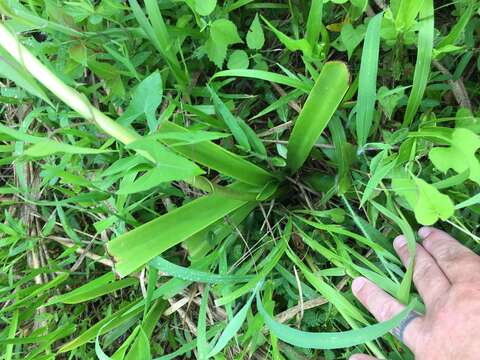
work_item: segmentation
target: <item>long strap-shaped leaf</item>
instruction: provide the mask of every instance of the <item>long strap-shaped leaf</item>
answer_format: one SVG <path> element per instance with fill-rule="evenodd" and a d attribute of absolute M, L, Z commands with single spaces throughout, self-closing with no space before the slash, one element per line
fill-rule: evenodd
<path fill-rule="evenodd" d="M 311 91 L 294 126 L 288 145 L 287 163 L 291 171 L 295 172 L 300 168 L 307 158 L 312 148 L 327 125 L 332 116 L 337 109 L 349 86 L 350 75 L 347 67 L 345 63 L 337 61 L 325 63 Z"/>
<path fill-rule="evenodd" d="M 193 145 L 177 145 L 178 141 L 174 140 L 161 140 L 169 145 L 174 145 L 174 149 L 186 157 L 192 160 L 215 170 L 224 175 L 230 176 L 247 184 L 258 186 L 263 186 L 268 182 L 272 180 L 272 175 L 265 170 L 254 164 L 212 142 L 208 141 L 203 142 Z M 164 122 L 159 130 L 161 132 L 188 132 L 188 129 L 168 121 Z"/>
<path fill-rule="evenodd" d="M 375 108 L 376 94 L 376 85 L 378 66 L 380 38 L 380 33 L 383 16 L 382 12 L 370 20 L 367 28 L 361 60 L 359 79 L 359 85 L 357 103 L 356 127 L 357 133 L 358 145 L 361 146 L 365 145 L 372 125 Z"/>
<path fill-rule="evenodd" d="M 107 244 L 108 251 L 114 258 L 116 262 L 116 271 L 122 276 L 126 276 L 174 245 L 178 244 L 218 220 L 247 203 L 248 202 L 224 197 L 213 194 L 197 199 L 160 217 L 114 239 Z"/>
<path fill-rule="evenodd" d="M 413 86 L 409 97 L 405 116 L 403 126 L 406 127 L 410 125 L 419 107 L 428 82 L 430 71 L 433 51 L 434 31 L 434 13 L 433 0 L 425 0 L 420 11 L 420 15 L 421 19 L 420 24 L 420 29 L 418 35 L 418 48 L 417 59 L 414 73 Z"/>
<path fill-rule="evenodd" d="M 266 325 L 274 335 L 286 343 L 303 348 L 316 349 L 334 349 L 345 348 L 361 344 L 375 339 L 387 333 L 399 324 L 414 307 L 415 303 L 413 302 L 397 315 L 390 320 L 380 323 L 362 328 L 343 332 L 327 332 L 317 333 L 301 331 L 275 321 L 267 312 L 264 307 L 258 292 L 256 298 L 257 309 L 262 316 Z"/>

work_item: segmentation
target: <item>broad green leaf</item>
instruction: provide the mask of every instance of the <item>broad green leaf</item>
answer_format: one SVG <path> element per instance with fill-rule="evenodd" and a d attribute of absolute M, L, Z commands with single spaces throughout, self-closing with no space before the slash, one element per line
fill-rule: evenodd
<path fill-rule="evenodd" d="M 464 128 L 468 129 L 477 134 L 480 134 L 480 118 L 474 116 L 471 110 L 466 108 L 461 107 L 458 110 L 455 117 L 455 124 L 456 128 Z"/>
<path fill-rule="evenodd" d="M 238 43 L 242 42 L 241 38 L 239 37 L 236 25 L 231 21 L 227 19 L 218 19 L 213 22 L 210 27 L 211 37 L 213 41 L 221 43 L 227 46 Z"/>
<path fill-rule="evenodd" d="M 235 50 L 230 56 L 228 61 L 227 66 L 230 69 L 247 69 L 249 66 L 249 60 L 248 55 L 245 51 L 241 50 Z"/>
<path fill-rule="evenodd" d="M 229 198 L 214 194 L 199 198 L 181 207 L 177 208 L 110 241 L 107 245 L 108 252 L 116 259 L 116 271 L 122 276 L 126 276 L 171 247 L 181 242 L 237 209 L 247 202 Z"/>
<path fill-rule="evenodd" d="M 262 48 L 264 44 L 265 40 L 264 32 L 260 23 L 259 17 L 257 13 L 248 31 L 246 38 L 247 45 L 250 49 L 254 50 L 258 50 Z"/>
<path fill-rule="evenodd" d="M 456 128 L 453 132 L 449 147 L 436 147 L 430 150 L 429 157 L 435 167 L 439 170 L 445 173 L 450 169 L 452 169 L 459 174 L 469 170 L 469 179 L 470 179 L 480 185 L 480 162 L 475 154 L 480 147 L 480 138 L 478 135 L 467 129 L 461 128 Z"/>
<path fill-rule="evenodd" d="M 418 199 L 414 208 L 415 216 L 418 222 L 423 225 L 432 225 L 440 219 L 444 221 L 453 216 L 455 208 L 453 203 L 448 196 L 441 193 L 433 186 L 423 180 L 418 178 L 414 178 L 418 191 Z"/>
<path fill-rule="evenodd" d="M 241 43 L 242 41 L 238 34 L 236 25 L 231 21 L 227 19 L 218 19 L 213 22 L 210 27 L 210 36 L 205 44 L 205 48 L 209 59 L 213 62 L 220 68 L 222 67 L 224 60 L 226 56 L 226 52 L 229 46 L 237 43 Z"/>
<path fill-rule="evenodd" d="M 301 348 L 316 349 L 335 349 L 351 347 L 376 339 L 384 335 L 401 323 L 401 322 L 415 306 L 414 301 L 397 315 L 390 320 L 358 329 L 347 331 L 334 333 L 332 332 L 316 333 L 301 331 L 275 321 L 266 311 L 258 292 L 257 291 L 256 300 L 257 308 L 271 332 L 281 340 L 287 343 Z"/>
<path fill-rule="evenodd" d="M 413 24 L 422 6 L 426 0 L 401 0 L 398 12 L 395 20 L 395 24 L 398 30 L 402 32 L 407 32 Z"/>
<path fill-rule="evenodd" d="M 141 116 L 146 115 L 147 123 L 151 132 L 155 131 L 158 125 L 155 114 L 162 101 L 163 89 L 162 79 L 159 72 L 156 71 L 143 80 L 135 89 L 132 94 L 132 99 L 126 110 L 118 120 L 121 124 L 128 125 Z"/>
<path fill-rule="evenodd" d="M 407 105 L 403 126 L 408 127 L 413 120 L 420 106 L 429 78 L 432 58 L 433 54 L 434 32 L 434 13 L 433 0 L 424 0 L 420 1 L 414 0 L 415 4 L 411 4 L 412 8 L 419 4 L 421 5 L 420 14 L 421 18 L 418 36 L 418 45 L 417 58 L 415 67 L 412 91 L 411 91 Z M 412 2 L 412 1 L 403 0 L 402 2 Z"/>
<path fill-rule="evenodd" d="M 394 177 L 392 180 L 392 188 L 397 195 L 404 197 L 407 202 L 413 210 L 418 199 L 417 194 L 417 188 L 416 184 L 414 180 L 407 177 Z"/>
<path fill-rule="evenodd" d="M 239 225 L 253 210 L 257 205 L 255 202 L 250 202 L 229 214 L 229 221 L 227 224 L 222 218 L 220 220 L 191 237 L 183 243 L 184 248 L 186 248 L 192 260 L 193 261 L 201 259 L 210 250 L 216 245 L 221 242 L 227 237 L 232 234 Z M 213 238 L 215 241 L 207 241 Z"/>
<path fill-rule="evenodd" d="M 356 123 L 357 141 L 361 148 L 366 143 L 372 126 L 375 109 L 377 78 L 380 40 L 380 33 L 383 16 L 382 12 L 371 19 L 367 27 L 361 60 L 359 78 L 359 87 L 358 91 Z"/>
<path fill-rule="evenodd" d="M 194 0 L 195 5 L 195 9 L 198 14 L 202 16 L 207 16 L 211 14 L 214 10 L 217 4 L 217 0 Z"/>
<path fill-rule="evenodd" d="M 79 63 L 85 66 L 87 66 L 88 61 L 88 57 L 87 48 L 81 43 L 79 43 L 69 48 L 69 53 L 70 57 Z"/>
<path fill-rule="evenodd" d="M 158 256 L 149 262 L 149 265 L 156 269 L 173 277 L 194 282 L 213 284 L 229 283 L 242 282 L 246 282 L 252 279 L 252 276 L 234 275 L 222 275 L 209 273 L 190 268 L 183 267 L 172 263 L 159 256 Z"/>
<path fill-rule="evenodd" d="M 223 66 L 224 61 L 226 57 L 227 51 L 227 46 L 226 46 L 222 43 L 215 42 L 212 38 L 209 38 L 205 43 L 205 50 L 209 59 L 219 68 L 221 69 Z"/>
<path fill-rule="evenodd" d="M 398 195 L 404 197 L 413 210 L 416 218 L 419 223 L 423 225 L 432 225 L 440 219 L 447 220 L 454 212 L 454 205 L 448 196 L 441 193 L 439 191 L 435 186 L 427 183 L 423 180 L 415 177 L 411 178 L 403 177 L 397 177 L 392 180 L 392 188 Z"/>
<path fill-rule="evenodd" d="M 341 62 L 329 62 L 324 65 L 320 74 L 316 80 L 315 84 L 306 101 L 298 118 L 297 119 L 288 143 L 288 149 L 287 162 L 292 172 L 296 172 L 303 164 L 308 157 L 312 148 L 320 136 L 327 125 L 330 119 L 338 107 L 349 86 L 350 75 L 346 64 Z"/>

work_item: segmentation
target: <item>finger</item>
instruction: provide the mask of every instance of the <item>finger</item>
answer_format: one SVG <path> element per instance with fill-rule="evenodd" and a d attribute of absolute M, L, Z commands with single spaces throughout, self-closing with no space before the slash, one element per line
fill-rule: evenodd
<path fill-rule="evenodd" d="M 450 288 L 451 284 L 434 259 L 421 245 L 417 244 L 416 251 L 413 273 L 413 280 L 418 291 L 428 309 L 432 305 Z M 396 238 L 393 243 L 395 249 L 405 266 L 407 266 L 409 259 L 409 255 L 406 237 L 402 235 Z"/>
<path fill-rule="evenodd" d="M 434 228 L 426 227 L 422 227 L 418 233 L 423 240 L 422 244 L 425 249 L 431 254 L 451 283 L 460 282 L 468 282 L 480 279 L 480 258 L 474 253 L 445 232 Z"/>
<path fill-rule="evenodd" d="M 378 360 L 378 358 L 374 357 L 364 354 L 354 354 L 348 359 L 351 360 Z"/>
<path fill-rule="evenodd" d="M 382 322 L 390 319 L 402 311 L 406 307 L 400 303 L 381 289 L 376 285 L 365 278 L 359 277 L 354 280 L 352 284 L 352 291 L 357 298 L 372 314 L 379 322 Z M 422 334 L 421 329 L 424 319 L 419 317 L 411 321 L 406 328 L 403 334 L 404 343 L 415 353 L 415 344 Z"/>

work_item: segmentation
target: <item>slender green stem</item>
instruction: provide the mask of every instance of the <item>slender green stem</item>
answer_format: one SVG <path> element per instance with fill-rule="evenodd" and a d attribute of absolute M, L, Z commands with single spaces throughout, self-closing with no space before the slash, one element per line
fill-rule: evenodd
<path fill-rule="evenodd" d="M 124 144 L 128 144 L 143 137 L 134 130 L 123 126 L 116 122 L 93 106 L 85 96 L 76 90 L 67 85 L 42 63 L 26 48 L 22 45 L 15 35 L 10 32 L 4 24 L 0 21 L 0 45 L 35 78 L 67 105 L 78 113 L 87 120 L 93 122 L 98 126 L 106 133 Z M 255 194 L 247 194 L 243 192 L 239 192 L 214 184 L 202 177 L 196 177 L 186 182 L 199 189 L 208 192 L 213 192 L 222 193 L 230 197 L 253 200 L 255 199 Z M 143 152 L 140 154 L 153 161 L 150 155 Z"/>

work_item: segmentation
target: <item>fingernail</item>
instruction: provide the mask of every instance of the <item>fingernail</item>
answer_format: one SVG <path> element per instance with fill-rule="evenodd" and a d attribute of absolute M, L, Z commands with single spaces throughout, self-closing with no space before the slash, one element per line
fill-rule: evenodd
<path fill-rule="evenodd" d="M 429 227 L 423 227 L 418 230 L 418 232 L 419 236 L 423 239 L 427 238 L 434 230 L 433 228 Z"/>
<path fill-rule="evenodd" d="M 366 283 L 366 279 L 361 277 L 354 279 L 354 281 L 352 283 L 352 290 L 354 294 L 358 294 L 364 286 Z"/>
<path fill-rule="evenodd" d="M 401 248 L 407 244 L 407 241 L 404 235 L 399 235 L 394 239 L 393 244 L 394 248 L 397 250 Z"/>

